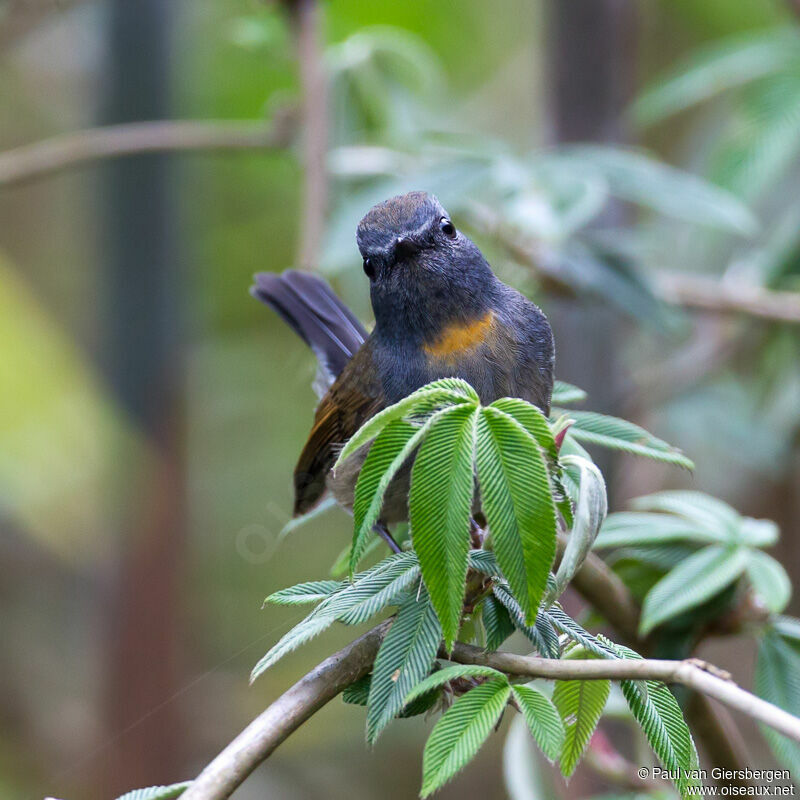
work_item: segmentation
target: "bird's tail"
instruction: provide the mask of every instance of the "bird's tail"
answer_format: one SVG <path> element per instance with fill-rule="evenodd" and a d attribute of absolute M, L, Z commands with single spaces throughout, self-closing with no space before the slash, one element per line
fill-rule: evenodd
<path fill-rule="evenodd" d="M 335 294 L 327 282 L 318 276 L 293 270 L 287 270 L 283 274 L 259 273 L 255 275 L 255 283 L 250 290 L 251 295 L 265 303 L 277 312 L 287 323 L 310 347 L 319 361 L 321 386 L 316 387 L 320 393 L 328 388 L 367 337 L 367 332 L 354 315 Z"/>

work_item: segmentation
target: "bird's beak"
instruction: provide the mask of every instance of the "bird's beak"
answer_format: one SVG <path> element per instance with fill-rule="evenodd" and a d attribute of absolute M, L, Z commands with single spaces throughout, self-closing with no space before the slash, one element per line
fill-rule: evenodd
<path fill-rule="evenodd" d="M 416 254 L 421 248 L 418 242 L 407 236 L 400 235 L 395 239 L 394 248 L 394 261 L 400 261 L 406 259 Z"/>

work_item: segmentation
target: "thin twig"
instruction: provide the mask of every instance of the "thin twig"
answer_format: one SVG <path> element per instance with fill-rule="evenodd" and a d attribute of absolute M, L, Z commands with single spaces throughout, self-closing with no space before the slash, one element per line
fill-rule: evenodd
<path fill-rule="evenodd" d="M 800 719 L 743 689 L 732 681 L 723 677 L 717 669 L 695 659 L 676 661 L 650 659 L 634 660 L 561 660 L 518 655 L 500 651 L 491 653 L 471 645 L 455 643 L 451 658 L 458 663 L 488 666 L 511 675 L 554 680 L 653 680 L 671 684 L 681 684 L 711 697 L 799 742 L 800 738 Z"/>
<path fill-rule="evenodd" d="M 321 663 L 273 703 L 210 762 L 182 796 L 182 800 L 218 800 L 229 797 L 264 759 L 268 757 L 287 737 L 350 684 L 367 674 L 371 667 L 389 624 L 385 622 L 377 626 Z"/>
<path fill-rule="evenodd" d="M 94 161 L 137 154 L 169 151 L 186 152 L 242 150 L 269 150 L 282 148 L 291 144 L 294 124 L 290 113 L 278 114 L 272 123 L 255 122 L 174 120 L 148 121 L 116 125 L 63 134 L 31 144 L 18 147 L 0 154 L 0 186 L 17 184 Z"/>
<path fill-rule="evenodd" d="M 300 110 L 303 133 L 303 165 L 304 169 L 303 204 L 299 234 L 299 265 L 306 269 L 315 269 L 318 265 L 324 232 L 328 198 L 327 150 L 328 146 L 328 103 L 327 80 L 324 67 L 322 34 L 321 30 L 322 10 L 317 0 L 286 0 L 296 37 L 302 97 Z"/>

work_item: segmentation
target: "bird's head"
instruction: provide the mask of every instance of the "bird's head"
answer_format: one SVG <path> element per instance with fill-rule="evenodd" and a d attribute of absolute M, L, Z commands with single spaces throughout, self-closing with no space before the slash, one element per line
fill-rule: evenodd
<path fill-rule="evenodd" d="M 448 214 L 435 196 L 417 191 L 389 199 L 373 207 L 360 222 L 357 231 L 357 243 L 363 259 L 364 270 L 370 281 L 371 298 L 377 326 L 387 335 L 421 334 L 459 316 L 468 316 L 482 308 L 496 279 L 478 247 L 453 225 Z"/>

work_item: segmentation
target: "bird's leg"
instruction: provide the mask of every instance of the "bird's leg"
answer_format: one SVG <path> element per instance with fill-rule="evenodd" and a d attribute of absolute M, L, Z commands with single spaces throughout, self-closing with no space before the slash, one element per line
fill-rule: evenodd
<path fill-rule="evenodd" d="M 379 521 L 374 525 L 373 529 L 386 543 L 394 553 L 399 553 L 403 551 L 392 536 L 385 523 Z"/>

